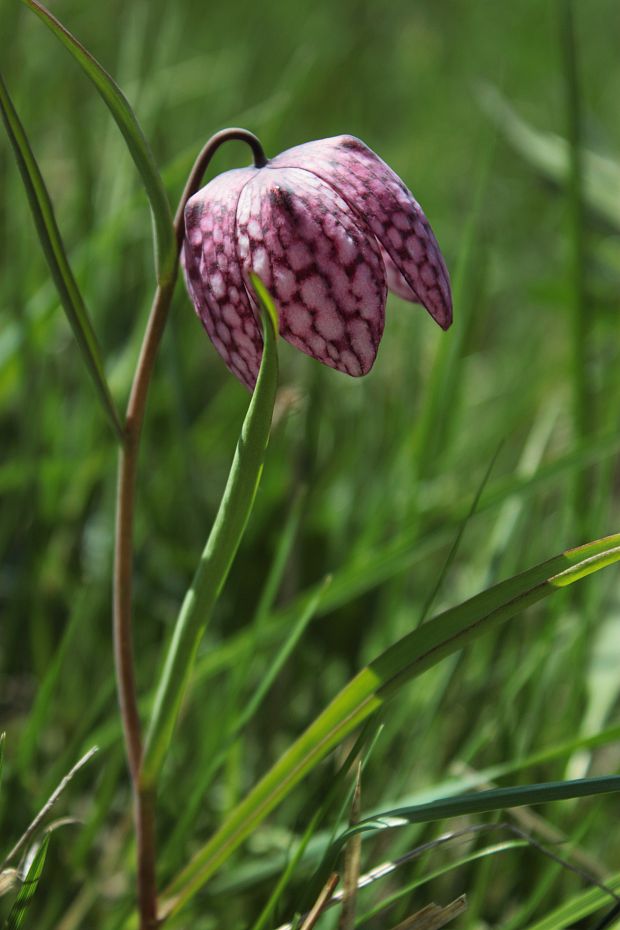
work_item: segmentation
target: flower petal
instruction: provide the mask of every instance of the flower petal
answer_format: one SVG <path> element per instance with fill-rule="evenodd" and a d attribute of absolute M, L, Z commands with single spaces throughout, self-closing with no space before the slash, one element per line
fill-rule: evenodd
<path fill-rule="evenodd" d="M 364 218 L 418 300 L 445 330 L 452 322 L 452 306 L 448 273 L 435 237 L 422 209 L 406 186 L 385 162 L 356 137 L 344 135 L 303 144 L 288 150 L 271 161 L 273 167 L 299 167 L 311 171 L 330 185 Z"/>
<path fill-rule="evenodd" d="M 355 376 L 367 373 L 372 366 L 383 330 L 386 290 L 384 266 L 376 240 L 364 222 L 330 186 L 310 172 L 296 168 L 275 170 L 268 164 L 241 193 L 237 213 L 238 252 L 246 274 L 251 270 L 258 274 L 273 295 L 279 310 L 280 332 L 285 339 L 306 353 L 331 367 Z"/>
<path fill-rule="evenodd" d="M 420 300 L 416 293 L 410 288 L 405 279 L 383 247 L 381 247 L 381 252 L 385 267 L 387 285 L 389 290 L 408 302 L 420 303 Z"/>
<path fill-rule="evenodd" d="M 236 211 L 241 191 L 257 174 L 257 168 L 244 168 L 226 172 L 216 177 L 189 200 L 185 212 L 186 237 L 184 241 L 183 262 L 187 286 L 196 310 L 207 332 L 229 369 L 251 390 L 255 384 L 262 354 L 262 335 L 244 283 L 237 251 L 236 234 Z"/>

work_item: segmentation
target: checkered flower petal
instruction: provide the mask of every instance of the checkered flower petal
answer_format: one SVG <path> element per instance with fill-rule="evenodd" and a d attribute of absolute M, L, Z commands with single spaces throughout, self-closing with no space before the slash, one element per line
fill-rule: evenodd
<path fill-rule="evenodd" d="M 419 204 L 398 176 L 361 141 L 348 135 L 299 145 L 258 167 L 229 171 L 214 179 L 188 201 L 185 213 L 186 233 L 182 257 L 187 288 L 197 313 L 226 365 L 251 391 L 255 384 L 262 354 L 262 336 L 249 276 L 251 270 L 260 276 L 277 304 L 281 335 L 299 349 L 331 367 L 354 376 L 366 374 L 373 365 L 383 331 L 387 288 L 409 301 L 422 304 L 443 329 L 451 325 L 452 309 L 449 277 L 437 241 Z"/>

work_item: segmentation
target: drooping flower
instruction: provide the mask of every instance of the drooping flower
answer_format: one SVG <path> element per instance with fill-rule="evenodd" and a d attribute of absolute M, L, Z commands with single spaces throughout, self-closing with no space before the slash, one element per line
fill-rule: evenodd
<path fill-rule="evenodd" d="M 329 366 L 354 376 L 366 374 L 374 363 L 383 330 L 387 288 L 406 300 L 423 305 L 440 326 L 447 330 L 453 318 L 449 278 L 439 247 L 422 209 L 401 179 L 364 142 L 345 135 L 295 146 L 260 166 L 232 170 L 219 175 L 191 198 L 186 206 L 183 262 L 188 290 L 200 319 L 229 369 L 251 390 L 255 385 L 262 353 L 261 329 L 249 279 L 250 270 L 259 275 L 277 303 L 281 335 L 294 346 Z"/>

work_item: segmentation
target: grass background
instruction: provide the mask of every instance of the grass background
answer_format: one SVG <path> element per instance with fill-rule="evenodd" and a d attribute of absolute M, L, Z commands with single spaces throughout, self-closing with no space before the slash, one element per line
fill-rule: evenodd
<path fill-rule="evenodd" d="M 588 152 L 584 216 L 571 211 L 566 69 L 559 2 L 317 2 L 306 8 L 273 0 L 222 4 L 133 0 L 96 5 L 60 0 L 52 9 L 115 76 L 138 113 L 174 200 L 199 147 L 216 128 L 240 124 L 258 133 L 269 155 L 306 140 L 346 132 L 359 135 L 395 168 L 420 199 L 443 248 L 455 287 L 455 326 L 443 335 L 423 311 L 391 297 L 380 355 L 370 377 L 357 381 L 323 368 L 282 343 L 282 383 L 276 424 L 254 513 L 201 656 L 160 795 L 161 878 L 170 878 L 252 783 L 360 666 L 414 626 L 420 618 L 567 547 L 618 529 L 620 197 L 618 4 L 603 0 L 575 9 L 582 138 Z M 109 615 L 115 447 L 49 280 L 7 141 L 0 145 L 0 301 L 0 493 L 0 722 L 7 735 L 0 815 L 2 842 L 7 849 L 80 753 L 97 742 L 101 753 L 75 780 L 58 810 L 84 821 L 54 834 L 31 919 L 39 928 L 116 927 L 132 892 L 129 793 L 116 714 Z M 363 810 L 385 809 L 501 762 L 513 767 L 501 785 L 618 771 L 620 752 L 613 728 L 595 751 L 567 751 L 529 765 L 528 757 L 617 724 L 620 651 L 620 585 L 614 569 L 548 602 L 427 673 L 391 705 L 363 776 Z M 139 181 L 109 115 L 73 62 L 40 22 L 15 1 L 0 0 L 2 69 L 54 199 L 58 221 L 102 345 L 115 398 L 124 405 L 153 287 L 149 218 Z M 215 513 L 248 398 L 217 357 L 179 285 L 150 396 L 141 463 L 136 546 L 135 629 L 141 694 L 153 686 L 166 639 Z M 447 872 L 365 925 L 390 926 L 422 904 L 468 892 L 470 906 L 461 926 L 527 927 L 588 885 L 529 846 L 453 868 L 457 858 L 498 841 L 499 834 L 436 850 L 363 894 L 360 913 L 414 880 L 446 867 Z M 333 757 L 299 789 L 181 918 L 178 927 L 251 927 L 282 868 L 282 860 L 333 779 Z M 618 799 L 611 796 L 537 809 L 591 868 L 603 876 L 619 869 Z M 228 739 L 270 668 L 308 590 L 330 572 L 335 579 L 287 663 L 239 740 Z M 371 867 L 438 834 L 433 824 L 384 835 L 364 845 L 364 867 Z M 488 107 L 491 87 L 539 134 L 533 149 L 522 125 L 507 139 L 505 111 Z M 492 462 L 491 474 L 438 593 L 429 604 L 452 543 Z M 308 873 L 301 868 L 272 919 L 275 927 L 299 907 Z M 576 232 L 584 238 L 585 295 L 580 330 L 575 328 Z M 212 172 L 246 163 L 244 147 L 231 143 L 217 154 Z"/>

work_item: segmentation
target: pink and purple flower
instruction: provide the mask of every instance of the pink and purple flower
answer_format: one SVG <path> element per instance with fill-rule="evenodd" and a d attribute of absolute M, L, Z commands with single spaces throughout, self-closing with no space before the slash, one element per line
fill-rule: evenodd
<path fill-rule="evenodd" d="M 185 212 L 186 232 L 183 255 L 186 283 L 197 313 L 228 368 L 251 390 L 256 383 L 262 352 L 262 339 L 257 308 L 249 280 L 250 270 L 258 274 L 272 295 L 278 308 L 280 333 L 291 344 L 325 364 L 355 377 L 368 373 L 374 362 L 383 331 L 387 289 L 411 302 L 421 304 L 441 327 L 447 330 L 453 318 L 449 277 L 438 244 L 423 211 L 399 176 L 359 139 L 345 135 L 296 146 L 260 166 L 231 170 L 216 177 L 189 200 Z"/>

